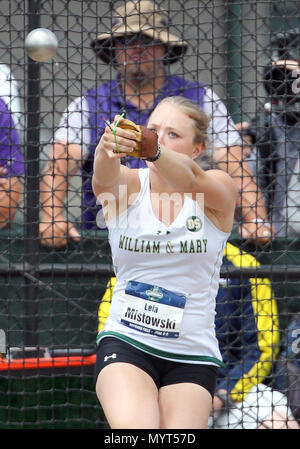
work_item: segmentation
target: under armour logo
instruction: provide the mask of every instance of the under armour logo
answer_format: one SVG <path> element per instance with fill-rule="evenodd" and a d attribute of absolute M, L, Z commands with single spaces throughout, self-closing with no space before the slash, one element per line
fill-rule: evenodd
<path fill-rule="evenodd" d="M 104 358 L 104 362 L 105 362 L 109 359 L 111 358 L 114 359 L 117 357 L 117 354 L 115 353 L 112 354 L 108 356 L 107 354 Z"/>

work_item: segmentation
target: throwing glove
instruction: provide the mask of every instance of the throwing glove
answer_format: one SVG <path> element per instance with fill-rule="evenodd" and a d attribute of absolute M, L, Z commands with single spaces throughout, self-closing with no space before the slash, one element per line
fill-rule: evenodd
<path fill-rule="evenodd" d="M 137 125 L 133 122 L 127 119 L 123 119 L 118 125 L 120 128 L 130 130 L 136 133 L 137 146 L 136 149 L 127 155 L 150 161 L 157 160 L 160 155 L 160 149 L 158 143 L 158 137 L 156 133 L 141 125 Z"/>

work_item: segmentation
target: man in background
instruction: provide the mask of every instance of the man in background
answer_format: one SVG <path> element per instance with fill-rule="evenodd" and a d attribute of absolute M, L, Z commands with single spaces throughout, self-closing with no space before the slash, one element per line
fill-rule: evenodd
<path fill-rule="evenodd" d="M 288 31 L 277 33 L 273 38 L 270 45 L 271 55 L 264 69 L 263 81 L 267 96 L 267 101 L 256 117 L 252 119 L 251 123 L 245 122 L 236 125 L 242 132 L 245 143 L 250 149 L 250 163 L 252 171 L 256 176 L 260 187 L 265 194 L 265 198 L 268 214 L 268 219 L 275 231 L 275 235 L 279 237 L 300 236 L 300 114 L 299 78 L 300 74 L 300 29 L 293 29 Z"/>
<path fill-rule="evenodd" d="M 65 213 L 65 201 L 68 190 L 69 179 L 80 169 L 82 170 L 82 225 L 83 229 L 94 229 L 105 226 L 91 188 L 94 152 L 107 122 L 112 122 L 115 115 L 125 111 L 127 118 L 141 125 L 145 125 L 149 116 L 159 101 L 164 97 L 178 95 L 184 96 L 198 103 L 211 120 L 209 129 L 210 141 L 214 148 L 213 158 L 220 168 L 229 172 L 236 182 L 241 192 L 239 203 L 243 216 L 242 237 L 259 238 L 264 242 L 271 238 L 270 228 L 266 223 L 266 213 L 263 197 L 253 180 L 247 161 L 242 160 L 241 139 L 237 132 L 224 104 L 210 88 L 201 84 L 169 73 L 169 67 L 184 56 L 188 47 L 187 43 L 169 32 L 169 21 L 167 13 L 161 10 L 151 1 L 128 1 L 110 13 L 113 18 L 111 32 L 100 34 L 92 43 L 92 48 L 103 62 L 118 70 L 115 78 L 86 91 L 83 96 L 74 100 L 62 116 L 46 166 L 41 184 L 41 194 L 42 214 L 40 226 L 41 244 L 59 247 L 66 245 L 68 237 L 78 242 L 82 236 Z M 145 162 L 132 158 L 124 158 L 122 162 L 133 168 L 143 167 Z"/>
<path fill-rule="evenodd" d="M 22 178 L 24 175 L 24 158 L 21 147 L 19 135 L 15 125 L 13 117 L 5 101 L 4 101 L 0 95 L 0 228 L 6 228 L 13 222 L 19 202 L 21 189 L 22 189 Z"/>

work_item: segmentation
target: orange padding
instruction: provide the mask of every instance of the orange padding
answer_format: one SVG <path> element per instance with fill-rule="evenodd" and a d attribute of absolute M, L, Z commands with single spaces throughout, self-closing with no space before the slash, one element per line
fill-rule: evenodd
<path fill-rule="evenodd" d="M 14 359 L 10 360 L 5 358 L 0 358 L 0 371 L 32 369 L 55 368 L 71 367 L 82 366 L 87 366 L 94 365 L 96 361 L 96 354 L 88 356 L 69 356 L 42 358 L 27 358 Z"/>

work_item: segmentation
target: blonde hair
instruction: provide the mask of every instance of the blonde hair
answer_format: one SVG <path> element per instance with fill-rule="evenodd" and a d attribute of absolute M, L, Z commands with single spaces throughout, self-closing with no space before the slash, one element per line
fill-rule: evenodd
<path fill-rule="evenodd" d="M 169 96 L 171 97 L 166 97 L 157 105 L 159 106 L 163 104 L 173 104 L 180 107 L 183 113 L 193 120 L 195 132 L 194 141 L 195 144 L 203 143 L 207 143 L 207 131 L 210 120 L 208 116 L 201 110 L 198 104 L 184 97 L 180 96 Z"/>

